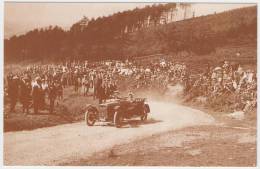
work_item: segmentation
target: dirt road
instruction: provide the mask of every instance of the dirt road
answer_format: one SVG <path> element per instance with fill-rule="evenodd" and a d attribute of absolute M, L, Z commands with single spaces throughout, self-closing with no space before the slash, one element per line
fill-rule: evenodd
<path fill-rule="evenodd" d="M 215 166 L 220 167 L 256 167 L 256 130 L 251 128 L 236 128 L 232 126 L 218 125 L 205 125 L 201 126 L 193 126 L 165 132 L 148 137 L 125 144 L 117 145 L 110 149 L 95 154 L 88 158 L 63 164 L 69 166 L 176 166 L 180 166 L 185 167 L 189 166 L 194 167 L 202 166 L 209 167 Z"/>
<path fill-rule="evenodd" d="M 151 102 L 150 105 L 152 111 L 146 123 L 142 124 L 136 121 L 131 122 L 123 128 L 119 129 L 111 126 L 105 126 L 101 124 L 91 127 L 86 126 L 84 122 L 69 124 L 46 128 L 38 129 L 32 131 L 8 132 L 4 134 L 4 165 L 58 165 L 64 163 L 72 162 L 90 156 L 94 153 L 102 151 L 124 143 L 129 143 L 135 140 L 151 136 L 159 133 L 189 126 L 204 125 L 214 124 L 214 118 L 200 111 L 186 107 L 170 103 L 156 102 Z"/>

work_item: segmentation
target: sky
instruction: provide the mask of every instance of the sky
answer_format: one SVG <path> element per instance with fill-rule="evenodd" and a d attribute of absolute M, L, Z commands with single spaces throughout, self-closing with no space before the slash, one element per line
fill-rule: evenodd
<path fill-rule="evenodd" d="M 56 25 L 60 26 L 65 29 L 69 29 L 74 23 L 78 21 L 84 16 L 91 18 L 96 18 L 102 16 L 108 16 L 114 13 L 121 11 L 130 10 L 136 8 L 136 7 L 141 8 L 147 5 L 151 5 L 154 3 L 25 3 L 5 2 L 4 7 L 4 34 L 5 38 L 9 38 L 10 36 L 22 34 L 35 28 L 46 27 L 50 25 Z M 254 4 L 229 4 L 213 3 L 209 4 L 203 3 L 197 3 L 193 4 L 193 8 L 197 16 L 210 14 L 216 12 L 218 13 L 232 9 L 256 5 Z"/>

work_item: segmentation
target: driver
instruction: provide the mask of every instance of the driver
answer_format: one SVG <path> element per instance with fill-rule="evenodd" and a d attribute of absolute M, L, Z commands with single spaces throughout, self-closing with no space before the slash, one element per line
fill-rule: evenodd
<path fill-rule="evenodd" d="M 129 91 L 128 96 L 128 100 L 132 102 L 133 100 L 134 102 L 134 95 L 132 91 Z"/>

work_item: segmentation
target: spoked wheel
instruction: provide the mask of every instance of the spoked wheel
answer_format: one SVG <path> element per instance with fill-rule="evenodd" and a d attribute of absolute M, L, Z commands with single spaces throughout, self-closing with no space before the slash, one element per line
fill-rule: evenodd
<path fill-rule="evenodd" d="M 142 116 L 141 117 L 141 121 L 146 121 L 148 116 L 148 110 L 147 106 L 145 106 L 143 112 Z"/>
<path fill-rule="evenodd" d="M 85 114 L 85 120 L 87 125 L 89 126 L 93 126 L 96 120 L 95 113 L 93 110 L 87 110 Z"/>
<path fill-rule="evenodd" d="M 122 125 L 123 118 L 121 113 L 117 111 L 114 113 L 114 125 L 118 128 L 120 128 Z"/>

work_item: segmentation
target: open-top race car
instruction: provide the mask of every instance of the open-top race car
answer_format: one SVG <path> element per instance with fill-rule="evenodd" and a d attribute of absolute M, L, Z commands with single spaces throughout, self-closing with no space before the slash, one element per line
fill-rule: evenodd
<path fill-rule="evenodd" d="M 104 103 L 97 106 L 89 105 L 87 105 L 87 109 L 85 113 L 85 119 L 86 123 L 88 126 L 92 126 L 98 121 L 108 122 L 112 122 L 116 127 L 121 127 L 122 125 L 122 121 L 125 119 L 130 119 L 136 117 L 140 117 L 140 121 L 145 121 L 147 118 L 148 114 L 150 111 L 149 105 L 145 102 L 146 98 L 137 98 L 133 99 L 123 98 L 113 98 L 115 99 L 110 99 L 108 100 Z"/>

